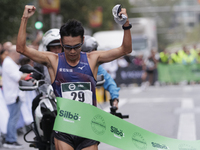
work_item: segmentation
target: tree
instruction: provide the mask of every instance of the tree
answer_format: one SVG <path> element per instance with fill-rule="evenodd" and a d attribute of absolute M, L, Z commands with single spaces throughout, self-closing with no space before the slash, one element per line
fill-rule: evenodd
<path fill-rule="evenodd" d="M 113 28 L 114 21 L 112 13 L 112 9 L 116 4 L 120 4 L 127 9 L 127 13 L 130 14 L 130 11 L 129 11 L 132 6 L 129 4 L 129 0 L 114 0 L 116 1 L 108 0 L 75 0 L 77 1 L 72 0 L 64 1 L 66 0 L 61 0 L 61 14 L 63 15 L 64 21 L 65 21 L 70 18 L 74 18 L 81 21 L 82 22 L 84 26 L 91 28 L 93 31 L 94 32 L 101 30 L 108 30 Z M 101 26 L 96 28 L 92 28 L 89 23 L 89 14 L 97 9 L 97 7 L 101 7 L 102 9 L 103 17 L 103 21 Z"/>
<path fill-rule="evenodd" d="M 131 14 L 129 10 L 133 7 L 129 4 L 129 0 L 114 0 L 116 1 L 108 0 L 66 0 L 60 0 L 60 16 L 61 14 L 63 18 L 63 22 L 65 22 L 69 19 L 76 19 L 82 22 L 83 25 L 88 28 L 92 29 L 92 32 L 95 32 L 101 30 L 108 30 L 113 28 L 114 21 L 112 13 L 112 8 L 117 4 L 121 4 L 127 9 L 128 15 L 132 15 Z M 102 8 L 103 16 L 103 21 L 101 26 L 99 27 L 94 28 L 90 26 L 89 21 L 89 14 L 97 9 L 97 7 L 101 7 Z M 48 22 L 50 22 L 49 15 L 43 15 L 43 17 L 45 24 Z M 50 28 L 50 24 L 47 28 L 47 26 L 45 26 L 45 30 L 47 30 Z"/>
<path fill-rule="evenodd" d="M 29 3 L 28 2 L 27 0 L 0 0 L 0 7 L 1 5 L 0 14 L 1 14 L 0 21 L 0 42 L 2 43 L 6 41 L 10 41 L 15 42 L 17 33 L 18 33 L 19 28 L 21 20 L 21 19 L 25 5 Z"/>
<path fill-rule="evenodd" d="M 108 30 L 113 29 L 113 25 L 116 24 L 114 21 L 112 13 L 112 8 L 117 4 L 122 4 L 127 10 L 129 17 L 133 17 L 133 15 L 139 15 L 137 14 L 130 14 L 130 8 L 134 7 L 129 4 L 129 0 L 114 0 L 116 1 L 108 0 L 60 0 L 60 11 L 59 15 L 62 15 L 63 19 L 63 23 L 67 21 L 68 19 L 72 19 L 73 18 L 78 20 L 81 21 L 84 26 L 84 27 L 92 29 L 92 33 L 101 30 Z M 6 41 L 12 41 L 14 44 L 16 41 L 16 39 L 25 5 L 32 4 L 30 5 L 35 5 L 37 6 L 36 13 L 29 19 L 27 27 L 27 33 L 30 33 L 28 37 L 32 39 L 29 40 L 33 40 L 35 35 L 37 31 L 34 26 L 35 21 L 38 19 L 40 10 L 36 0 L 0 0 L 0 7 L 1 5 L 0 14 L 1 14 L 0 21 L 0 43 L 2 43 Z M 103 21 L 101 26 L 95 28 L 90 26 L 89 21 L 89 14 L 93 12 L 97 7 L 101 7 L 102 11 Z M 43 19 L 42 21 L 44 26 L 41 30 L 45 32 L 51 28 L 50 23 L 50 14 L 42 14 Z"/>

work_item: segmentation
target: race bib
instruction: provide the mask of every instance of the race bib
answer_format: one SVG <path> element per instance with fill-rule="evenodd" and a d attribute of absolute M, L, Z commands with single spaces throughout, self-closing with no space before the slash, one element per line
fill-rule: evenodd
<path fill-rule="evenodd" d="M 91 83 L 89 82 L 70 82 L 66 83 L 62 83 L 61 86 L 62 97 L 65 98 L 73 100 L 82 102 L 87 103 L 92 105 L 92 98 Z"/>

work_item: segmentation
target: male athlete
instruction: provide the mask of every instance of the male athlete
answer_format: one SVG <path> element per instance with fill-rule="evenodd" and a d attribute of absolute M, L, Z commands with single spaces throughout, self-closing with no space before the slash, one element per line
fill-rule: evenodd
<path fill-rule="evenodd" d="M 89 53 L 81 53 L 81 47 L 84 41 L 84 30 L 82 25 L 79 21 L 75 20 L 70 20 L 66 23 L 60 28 L 60 37 L 61 35 L 60 43 L 64 49 L 64 53 L 57 54 L 49 52 L 42 52 L 26 46 L 26 28 L 28 19 L 35 13 L 36 8 L 31 5 L 26 5 L 24 11 L 21 22 L 18 34 L 17 45 L 17 52 L 18 52 L 28 57 L 34 61 L 47 66 L 51 79 L 52 86 L 57 97 L 61 97 L 75 100 L 90 104 L 96 106 L 96 100 L 95 89 L 98 66 L 103 63 L 111 61 L 120 57 L 127 54 L 131 53 L 132 49 L 131 35 L 130 30 L 131 26 L 129 23 L 128 18 L 123 27 L 124 31 L 124 35 L 122 43 L 120 47 L 116 48 L 106 51 L 96 51 Z M 98 150 L 98 141 L 88 139 L 72 135 L 55 131 L 54 139 L 56 150 Z M 70 84 L 78 86 L 80 84 L 86 88 L 78 93 L 71 88 L 69 88 L 73 91 L 62 90 L 63 88 L 68 89 Z M 127 16 L 126 9 L 122 8 L 118 15 L 123 14 Z"/>

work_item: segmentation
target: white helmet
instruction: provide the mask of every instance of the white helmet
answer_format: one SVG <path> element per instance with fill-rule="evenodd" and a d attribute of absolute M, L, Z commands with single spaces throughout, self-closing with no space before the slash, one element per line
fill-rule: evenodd
<path fill-rule="evenodd" d="M 42 51 L 48 51 L 48 46 L 52 46 L 61 45 L 60 43 L 60 36 L 59 29 L 53 28 L 55 29 L 51 29 L 47 31 L 44 35 L 42 39 L 42 43 L 39 45 L 39 49 L 37 50 Z M 51 43 L 52 42 L 56 40 L 59 40 L 59 42 Z"/>
<path fill-rule="evenodd" d="M 84 35 L 85 39 L 84 37 L 84 42 L 82 46 L 81 51 L 86 52 L 90 52 L 94 50 L 97 50 L 98 45 L 97 40 L 93 37 L 88 35 Z"/>

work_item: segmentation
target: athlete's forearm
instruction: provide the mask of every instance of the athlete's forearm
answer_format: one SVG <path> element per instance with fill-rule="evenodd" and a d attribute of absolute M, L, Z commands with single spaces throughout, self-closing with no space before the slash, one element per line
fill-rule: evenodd
<path fill-rule="evenodd" d="M 35 7 L 31 5 L 26 5 L 24 10 L 23 15 L 21 19 L 21 22 L 18 34 L 17 43 L 17 52 L 24 54 L 27 47 L 26 46 L 26 30 L 28 19 L 29 18 L 35 13 L 36 7 Z"/>
<path fill-rule="evenodd" d="M 124 35 L 123 40 L 122 47 L 126 55 L 127 54 L 128 54 L 132 52 L 132 42 L 130 29 L 126 30 L 124 30 Z M 129 26 L 129 21 L 128 21 L 124 24 L 124 28 L 125 27 Z"/>
<path fill-rule="evenodd" d="M 23 54 L 25 50 L 26 44 L 26 30 L 28 19 L 28 18 L 23 16 L 21 19 L 21 22 L 18 34 L 17 41 L 17 46 L 16 44 L 17 48 L 17 52 L 22 53 Z"/>
<path fill-rule="evenodd" d="M 121 47 L 122 47 L 124 54 L 128 54 L 132 52 L 132 41 L 130 29 L 132 26 L 133 25 L 130 25 L 127 13 L 125 8 L 122 8 L 120 13 L 119 14 L 119 15 L 123 14 L 127 16 L 127 19 L 124 25 L 123 24 L 124 33 L 122 45 Z"/>

